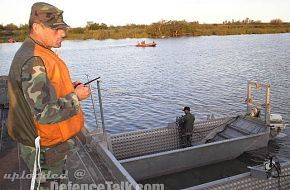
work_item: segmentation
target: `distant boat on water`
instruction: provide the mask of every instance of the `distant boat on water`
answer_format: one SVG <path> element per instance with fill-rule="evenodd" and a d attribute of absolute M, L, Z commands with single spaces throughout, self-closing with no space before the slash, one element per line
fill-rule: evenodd
<path fill-rule="evenodd" d="M 12 38 L 10 38 L 6 41 L 8 41 L 8 43 L 15 43 L 17 41 Z"/>
<path fill-rule="evenodd" d="M 145 41 L 143 41 L 140 43 L 138 42 L 136 46 L 137 47 L 156 47 L 157 44 L 153 41 L 152 43 L 145 43 Z"/>

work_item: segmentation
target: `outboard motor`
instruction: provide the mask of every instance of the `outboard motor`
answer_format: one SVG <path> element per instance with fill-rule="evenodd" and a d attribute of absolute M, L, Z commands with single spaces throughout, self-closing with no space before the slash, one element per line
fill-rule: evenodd
<path fill-rule="evenodd" d="M 271 128 L 270 132 L 271 138 L 275 138 L 282 130 L 286 128 L 286 124 L 283 121 L 283 119 L 281 115 L 279 114 L 271 114 L 270 117 L 270 128 Z"/>

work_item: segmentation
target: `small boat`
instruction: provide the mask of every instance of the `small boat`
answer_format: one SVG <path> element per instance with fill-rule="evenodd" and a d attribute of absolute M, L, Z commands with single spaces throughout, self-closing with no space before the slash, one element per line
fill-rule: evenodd
<path fill-rule="evenodd" d="M 10 38 L 6 41 L 8 41 L 8 43 L 15 43 L 17 41 L 12 38 Z"/>
<path fill-rule="evenodd" d="M 166 175 L 184 171 L 188 169 L 195 168 L 227 160 L 233 159 L 239 156 L 244 152 L 261 148 L 267 146 L 269 139 L 270 128 L 265 126 L 264 123 L 248 116 L 240 116 L 214 119 L 206 121 L 196 122 L 193 134 L 192 147 L 182 148 L 179 136 L 179 127 L 174 123 L 170 123 L 167 127 L 142 130 L 140 131 L 115 134 L 110 136 L 111 144 L 109 149 L 115 157 L 136 181 L 145 180 L 153 177 Z"/>
<path fill-rule="evenodd" d="M 108 149 L 131 176 L 137 181 L 146 180 L 154 177 L 172 174 L 177 172 L 181 172 L 186 170 L 220 162 L 236 158 L 245 152 L 265 147 L 267 147 L 269 140 L 275 138 L 284 128 L 282 116 L 278 114 L 270 114 L 270 100 L 266 98 L 264 116 L 264 118 L 252 113 L 256 105 L 251 101 L 247 101 L 247 113 L 242 115 L 212 119 L 205 121 L 200 121 L 195 123 L 192 138 L 192 146 L 184 148 L 181 146 L 180 129 L 177 122 L 170 123 L 165 127 L 115 134 L 110 134 Z M 266 88 L 266 97 L 270 97 L 270 86 L 248 81 L 248 99 L 253 101 L 251 90 L 252 86 L 260 86 Z"/>
<path fill-rule="evenodd" d="M 149 43 L 145 43 L 145 41 L 141 41 L 143 42 L 137 44 L 136 47 L 156 47 L 157 44 L 155 42 Z"/>

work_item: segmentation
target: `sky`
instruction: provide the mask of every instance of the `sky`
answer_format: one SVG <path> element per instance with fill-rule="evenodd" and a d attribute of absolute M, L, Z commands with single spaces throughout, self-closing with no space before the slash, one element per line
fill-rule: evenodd
<path fill-rule="evenodd" d="M 260 20 L 263 22 L 269 22 L 270 20 L 278 18 L 285 22 L 290 22 L 290 0 L 77 0 L 46 0 L 45 2 L 54 5 L 64 11 L 64 21 L 72 27 L 85 27 L 88 21 L 92 21 L 96 23 L 103 23 L 110 25 L 145 24 L 149 24 L 162 20 L 174 20 L 199 21 L 199 23 L 221 23 L 226 20 L 242 20 L 248 17 L 253 20 Z M 28 23 L 30 13 L 31 5 L 39 1 L 33 0 L 0 0 L 0 24 L 5 25 L 11 23 L 18 25 Z"/>

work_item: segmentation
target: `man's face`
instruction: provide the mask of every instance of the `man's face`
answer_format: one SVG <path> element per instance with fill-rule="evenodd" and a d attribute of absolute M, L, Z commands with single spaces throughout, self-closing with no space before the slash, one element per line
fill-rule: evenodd
<path fill-rule="evenodd" d="M 50 49 L 51 48 L 57 48 L 61 47 L 61 44 L 63 40 L 66 35 L 66 29 L 52 29 L 42 24 L 38 24 L 40 25 L 40 29 L 38 31 L 38 40 L 40 40 L 46 47 Z"/>

